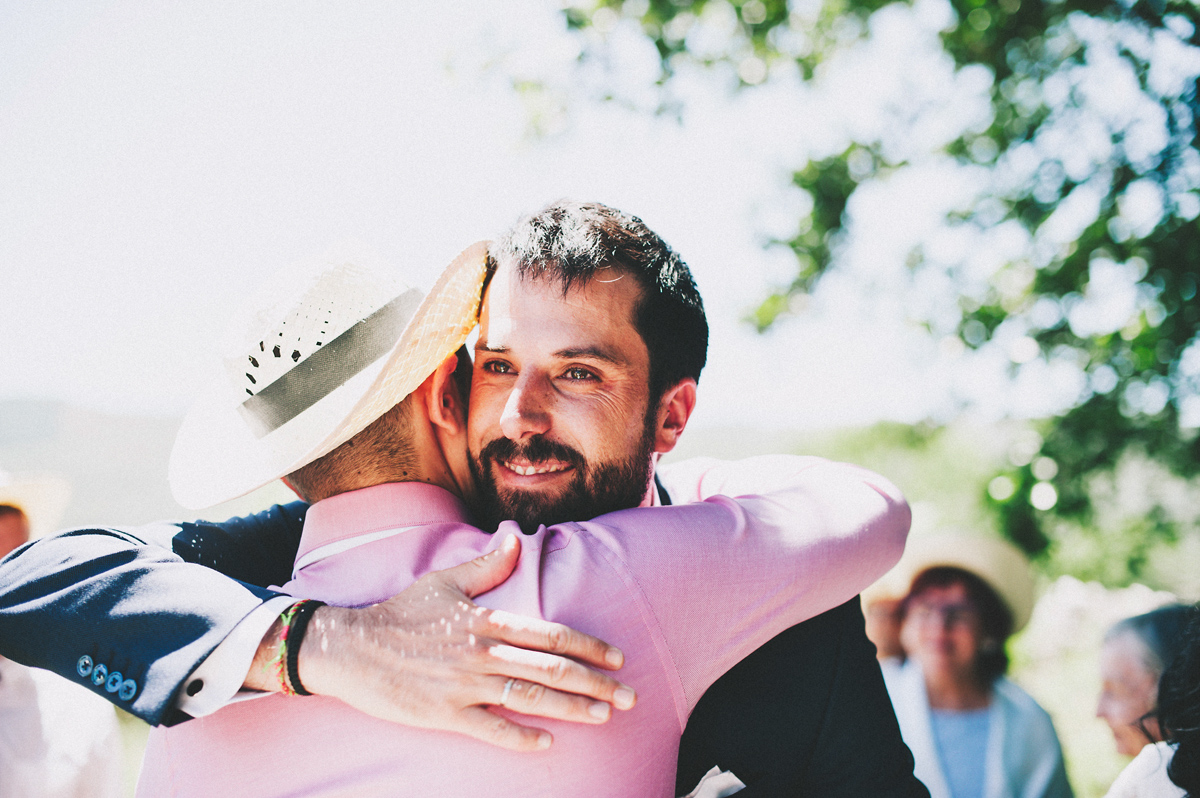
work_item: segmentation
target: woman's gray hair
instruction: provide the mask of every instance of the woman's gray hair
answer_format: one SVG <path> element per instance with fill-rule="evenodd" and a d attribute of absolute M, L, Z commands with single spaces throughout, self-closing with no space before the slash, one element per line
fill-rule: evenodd
<path fill-rule="evenodd" d="M 1187 605 L 1169 605 L 1150 612 L 1122 620 L 1113 625 L 1103 638 L 1105 642 L 1130 633 L 1141 642 L 1145 650 L 1144 664 L 1149 672 L 1158 677 L 1176 657 L 1182 648 L 1183 633 L 1194 609 Z"/>

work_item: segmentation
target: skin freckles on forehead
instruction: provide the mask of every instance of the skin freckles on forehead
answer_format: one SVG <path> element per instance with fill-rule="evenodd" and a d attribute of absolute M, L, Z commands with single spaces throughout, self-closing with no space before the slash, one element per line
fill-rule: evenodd
<path fill-rule="evenodd" d="M 590 354 L 609 360 L 614 367 L 643 371 L 648 378 L 649 354 L 633 323 L 634 308 L 642 292 L 634 279 L 594 280 L 586 284 L 573 286 L 565 294 L 560 285 L 553 281 L 517 278 L 510 270 L 500 270 L 492 280 L 482 303 L 479 347 L 494 349 L 528 348 L 530 354 L 553 352 L 565 357 Z"/>

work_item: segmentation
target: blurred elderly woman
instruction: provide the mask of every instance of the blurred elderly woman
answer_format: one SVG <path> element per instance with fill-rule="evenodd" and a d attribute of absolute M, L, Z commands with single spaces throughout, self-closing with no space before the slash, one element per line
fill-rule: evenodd
<path fill-rule="evenodd" d="M 1102 685 L 1095 715 L 1104 720 L 1112 731 L 1118 752 L 1126 756 L 1135 756 L 1148 744 L 1162 741 L 1162 735 L 1153 713 L 1156 707 L 1159 680 L 1163 672 L 1180 650 L 1183 633 L 1192 608 L 1181 605 L 1169 605 L 1148 613 L 1119 621 L 1106 633 L 1100 655 L 1100 666 Z"/>
<path fill-rule="evenodd" d="M 1171 783 L 1167 773 L 1174 756 L 1175 781 L 1195 790 L 1200 766 L 1198 731 L 1200 706 L 1200 626 L 1196 626 L 1197 609 L 1175 604 L 1118 622 L 1106 634 L 1100 656 L 1102 688 L 1095 713 L 1110 725 L 1119 754 L 1136 757 L 1112 785 L 1108 798 L 1176 797 L 1186 792 Z M 1168 743 L 1161 718 L 1168 718 L 1167 729 L 1175 732 Z M 1183 740 L 1188 741 L 1179 755 L 1175 748 Z"/>
<path fill-rule="evenodd" d="M 884 665 L 885 677 L 905 741 L 914 754 L 916 775 L 928 787 L 932 798 L 1067 798 L 1072 795 L 1065 771 L 1060 745 L 1049 716 L 1027 693 L 1003 676 L 1009 661 L 1004 647 L 1009 636 L 1028 622 L 1033 602 L 1033 583 L 1027 560 L 1012 546 L 994 539 L 961 535 L 943 536 L 915 540 L 898 567 L 913 575 L 907 595 L 901 603 L 901 641 L 908 658 L 902 665 Z"/>

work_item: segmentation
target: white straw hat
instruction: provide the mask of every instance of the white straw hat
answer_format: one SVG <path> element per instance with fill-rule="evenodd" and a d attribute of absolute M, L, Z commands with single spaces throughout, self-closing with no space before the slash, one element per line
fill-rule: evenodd
<path fill-rule="evenodd" d="M 426 297 L 392 273 L 342 262 L 313 263 L 284 270 L 270 281 L 277 297 L 235 324 L 224 360 L 225 371 L 207 386 L 184 419 L 171 455 L 168 478 L 175 498 L 182 505 L 195 510 L 241 496 L 322 457 L 358 433 L 418 387 L 439 365 L 462 345 L 477 322 L 481 288 L 486 270 L 487 242 L 478 242 L 459 255 L 443 272 Z"/>
<path fill-rule="evenodd" d="M 940 566 L 956 567 L 976 575 L 993 589 L 1013 615 L 1013 633 L 1023 628 L 1030 618 L 1034 604 L 1035 582 L 1028 560 L 1014 545 L 995 537 L 965 533 L 946 532 L 910 538 L 903 556 L 896 566 L 877 583 L 881 588 L 870 587 L 864 594 L 870 593 L 877 600 L 892 592 L 895 598 L 903 598 L 908 592 L 915 578 L 928 569 Z"/>

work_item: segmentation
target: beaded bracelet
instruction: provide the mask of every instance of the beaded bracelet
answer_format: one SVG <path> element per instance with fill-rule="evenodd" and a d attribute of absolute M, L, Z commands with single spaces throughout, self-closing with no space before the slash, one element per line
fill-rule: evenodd
<path fill-rule="evenodd" d="M 326 604 L 317 600 L 305 599 L 294 604 L 279 616 L 284 626 L 280 636 L 280 646 L 271 663 L 276 672 L 283 694 L 305 696 L 312 695 L 301 683 L 298 671 L 298 655 L 308 624 L 316 610 Z"/>

